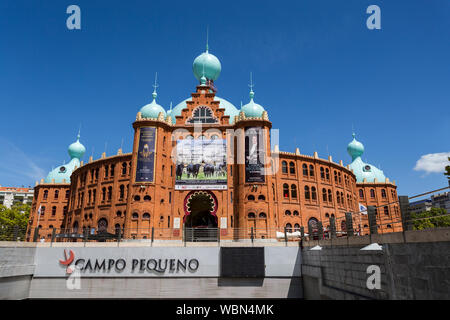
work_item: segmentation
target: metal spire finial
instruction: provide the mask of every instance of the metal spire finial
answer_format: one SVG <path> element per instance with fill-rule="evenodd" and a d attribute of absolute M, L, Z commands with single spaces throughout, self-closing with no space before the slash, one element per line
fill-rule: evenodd
<path fill-rule="evenodd" d="M 207 30 L 206 41 L 206 52 L 208 52 L 209 48 L 209 43 L 208 45 L 209 39 L 209 26 L 207 26 Z"/>
<path fill-rule="evenodd" d="M 252 78 L 252 72 L 250 72 L 250 85 L 249 83 L 250 91 L 250 98 L 253 99 L 254 95 L 253 87 L 254 87 L 253 81 Z"/>
<path fill-rule="evenodd" d="M 155 72 L 155 82 L 153 86 L 154 87 L 154 91 L 152 95 L 155 100 L 157 96 L 156 88 L 159 87 L 157 83 L 157 72 Z"/>

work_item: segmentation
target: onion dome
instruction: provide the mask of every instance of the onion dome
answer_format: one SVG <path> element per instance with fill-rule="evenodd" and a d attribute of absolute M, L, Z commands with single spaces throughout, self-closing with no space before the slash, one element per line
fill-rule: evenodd
<path fill-rule="evenodd" d="M 364 152 L 364 145 L 355 139 L 355 135 L 353 132 L 353 140 L 348 145 L 347 150 L 349 154 L 352 158 L 352 162 L 349 167 L 353 172 L 355 174 L 357 182 L 362 182 L 366 179 L 366 182 L 375 182 L 375 178 L 379 182 L 385 182 L 386 178 L 383 171 L 372 165 L 362 161 L 361 156 Z"/>
<path fill-rule="evenodd" d="M 353 134 L 353 140 L 349 143 L 347 147 L 347 151 L 352 158 L 352 161 L 359 157 L 363 154 L 364 150 L 364 148 L 363 144 L 356 140 L 355 137 L 356 136 L 354 132 Z"/>
<path fill-rule="evenodd" d="M 76 158 L 80 160 L 84 155 L 86 151 L 86 149 L 79 141 L 80 137 L 80 133 L 78 133 L 77 137 L 77 141 L 71 144 L 68 149 L 69 157 L 70 155 L 71 159 Z"/>
<path fill-rule="evenodd" d="M 68 149 L 68 152 L 71 158 L 70 162 L 57 167 L 51 171 L 50 171 L 44 181 L 46 183 L 70 183 L 70 178 L 75 168 L 80 166 L 80 161 L 84 154 L 86 150 L 84 146 L 79 142 L 80 134 L 77 135 L 77 141 L 71 144 Z"/>
<path fill-rule="evenodd" d="M 166 112 L 162 106 L 156 103 L 156 100 L 157 94 L 155 90 L 152 95 L 153 97 L 153 101 L 149 104 L 146 105 L 140 109 L 142 119 L 143 118 L 156 118 L 156 120 L 161 112 L 162 112 L 164 116 L 166 116 Z"/>
<path fill-rule="evenodd" d="M 162 106 L 156 103 L 156 99 L 157 95 L 156 88 L 158 87 L 157 82 L 157 74 L 156 72 L 155 77 L 154 92 L 152 93 L 153 101 L 149 104 L 146 105 L 140 109 L 141 117 L 144 118 L 151 118 L 156 119 L 158 118 L 160 113 L 163 113 L 164 117 L 166 116 L 166 112 Z"/>
<path fill-rule="evenodd" d="M 254 102 L 254 93 L 252 89 L 251 90 L 249 95 L 250 97 L 250 102 L 242 107 L 241 110 L 245 115 L 247 117 L 253 117 L 258 118 L 262 117 L 262 113 L 264 112 L 264 108 L 260 105 Z"/>
<path fill-rule="evenodd" d="M 221 64 L 218 58 L 212 54 L 208 53 L 208 44 L 205 50 L 207 51 L 196 57 L 193 63 L 193 72 L 196 79 L 200 81 L 203 76 L 210 80 L 215 81 L 219 77 L 221 70 Z"/>

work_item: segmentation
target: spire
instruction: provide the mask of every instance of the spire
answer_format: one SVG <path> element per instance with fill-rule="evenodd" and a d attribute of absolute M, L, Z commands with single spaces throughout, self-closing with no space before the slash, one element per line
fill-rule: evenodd
<path fill-rule="evenodd" d="M 253 89 L 254 85 L 252 79 L 252 72 L 250 72 L 250 86 L 249 84 L 250 89 L 250 93 L 249 95 L 251 100 L 253 100 L 254 96 L 254 92 Z"/>
<path fill-rule="evenodd" d="M 157 95 L 156 88 L 158 87 L 157 80 L 157 71 L 155 74 L 155 82 L 153 86 L 154 88 L 154 90 L 152 94 L 154 100 L 156 100 Z"/>
<path fill-rule="evenodd" d="M 207 26 L 206 42 L 206 51 L 208 54 L 209 47 L 208 42 L 209 38 L 208 40 L 209 36 L 209 26 Z"/>
<path fill-rule="evenodd" d="M 169 111 L 172 111 L 172 102 L 171 100 L 170 105 Z"/>

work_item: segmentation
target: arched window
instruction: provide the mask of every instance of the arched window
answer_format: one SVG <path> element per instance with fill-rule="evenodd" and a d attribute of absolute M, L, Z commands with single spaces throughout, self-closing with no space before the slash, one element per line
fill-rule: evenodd
<path fill-rule="evenodd" d="M 282 161 L 282 172 L 283 174 L 287 174 L 288 172 L 287 163 L 286 161 Z"/>
<path fill-rule="evenodd" d="M 294 162 L 290 162 L 289 165 L 290 174 L 295 174 L 295 166 Z"/>
<path fill-rule="evenodd" d="M 248 212 L 248 218 L 250 219 L 254 219 L 256 216 L 254 212 L 250 212 L 249 214 Z"/>
<path fill-rule="evenodd" d="M 294 231 L 300 231 L 300 226 L 297 222 L 294 226 Z"/>
<path fill-rule="evenodd" d="M 150 214 L 147 212 L 143 214 L 143 220 L 149 220 L 150 218 Z"/>
<path fill-rule="evenodd" d="M 338 182 L 337 171 L 334 171 L 334 178 L 336 185 Z"/>
<path fill-rule="evenodd" d="M 310 193 L 309 186 L 305 186 L 304 188 L 305 194 L 305 199 L 310 199 Z"/>
<path fill-rule="evenodd" d="M 136 212 L 135 211 L 132 215 L 132 219 L 138 219 L 139 218 L 139 214 Z"/>
<path fill-rule="evenodd" d="M 303 171 L 303 175 L 306 176 L 308 176 L 308 169 L 306 164 L 303 164 L 302 167 Z"/>
<path fill-rule="evenodd" d="M 359 189 L 359 197 L 362 199 L 364 199 L 364 193 L 363 189 Z"/>
<path fill-rule="evenodd" d="M 98 231 L 99 233 L 106 232 L 107 232 L 108 222 L 105 218 L 101 218 L 98 222 Z"/>
<path fill-rule="evenodd" d="M 192 116 L 191 118 L 187 119 L 186 123 L 192 123 L 190 124 L 197 123 L 218 123 L 218 119 L 214 116 L 213 112 L 209 107 L 205 106 L 199 106 L 193 111 Z"/>
<path fill-rule="evenodd" d="M 53 206 L 52 209 L 52 216 L 55 216 L 56 214 L 56 206 Z"/>
<path fill-rule="evenodd" d="M 341 199 L 342 206 L 343 205 L 345 205 L 345 199 L 343 193 L 343 192 L 340 193 Z"/>
<path fill-rule="evenodd" d="M 322 190 L 322 195 L 324 203 L 325 202 L 327 202 L 327 191 L 324 187 Z"/>
<path fill-rule="evenodd" d="M 109 170 L 109 166 L 107 165 L 105 165 L 104 170 L 105 168 L 104 173 L 105 178 L 109 177 L 108 176 Z"/>
<path fill-rule="evenodd" d="M 47 199 L 48 197 L 48 190 L 44 190 L 43 197 L 43 199 Z"/>
<path fill-rule="evenodd" d="M 341 222 L 341 231 L 346 231 L 346 222 L 347 221 L 343 220 Z"/>
<path fill-rule="evenodd" d="M 329 213 L 326 213 L 325 216 L 327 218 L 331 217 L 330 216 Z"/>
<path fill-rule="evenodd" d="M 255 200 L 255 196 L 253 195 L 249 195 L 247 199 L 250 201 L 254 201 Z"/>
<path fill-rule="evenodd" d="M 104 186 L 102 189 L 102 201 L 105 201 L 106 199 L 106 189 Z"/>
<path fill-rule="evenodd" d="M 389 215 L 389 210 L 388 206 L 384 206 L 384 213 L 385 215 Z"/>
<path fill-rule="evenodd" d="M 145 200 L 143 201 L 151 201 L 151 197 L 149 195 L 145 195 L 143 199 Z"/>
<path fill-rule="evenodd" d="M 292 225 L 289 223 L 287 223 L 286 226 L 286 232 L 290 232 L 291 234 L 292 230 Z"/>
<path fill-rule="evenodd" d="M 259 195 L 258 198 L 258 200 L 262 200 L 265 201 L 265 196 L 263 195 Z"/>
<path fill-rule="evenodd" d="M 314 187 L 312 187 L 311 190 L 311 194 L 312 200 L 316 200 L 317 198 L 316 188 Z"/>
<path fill-rule="evenodd" d="M 77 233 L 78 231 L 78 221 L 75 221 L 73 224 L 73 233 Z"/>
<path fill-rule="evenodd" d="M 342 184 L 341 176 L 341 172 L 338 172 L 338 176 L 339 184 Z"/>
<path fill-rule="evenodd" d="M 296 210 L 293 211 L 293 216 L 299 216 L 299 212 Z"/>
<path fill-rule="evenodd" d="M 385 189 L 381 189 L 381 192 L 382 198 L 386 198 L 386 190 Z"/>
<path fill-rule="evenodd" d="M 119 193 L 119 199 L 123 199 L 124 197 L 124 185 L 120 185 L 119 190 L 120 188 Z"/>
<path fill-rule="evenodd" d="M 120 228 L 121 230 L 120 224 L 116 224 L 115 227 L 115 233 L 118 234 L 119 234 L 120 230 L 121 232 Z"/>
<path fill-rule="evenodd" d="M 293 198 L 297 198 L 297 189 L 295 184 L 292 184 L 291 187 L 291 197 Z"/>
<path fill-rule="evenodd" d="M 267 218 L 266 214 L 263 212 L 262 211 L 259 215 L 259 218 L 263 219 Z"/>
<path fill-rule="evenodd" d="M 309 175 L 312 177 L 314 177 L 314 167 L 315 166 L 311 165 L 309 167 Z"/>
<path fill-rule="evenodd" d="M 117 211 L 116 214 L 117 217 L 121 217 L 122 216 L 122 212 L 121 211 Z"/>
<path fill-rule="evenodd" d="M 110 171 L 110 176 L 113 177 L 115 172 L 115 165 L 113 164 L 111 164 Z"/>
<path fill-rule="evenodd" d="M 140 196 L 139 195 L 135 195 L 134 198 L 135 201 L 140 201 Z"/>
<path fill-rule="evenodd" d="M 112 198 L 112 186 L 109 186 L 108 189 L 108 200 L 109 202 Z"/>
<path fill-rule="evenodd" d="M 290 210 L 286 210 L 285 213 L 286 216 L 291 216 L 291 214 Z"/>
<path fill-rule="evenodd" d="M 321 179 L 325 179 L 325 175 L 324 168 L 322 167 L 320 167 L 320 173 Z"/>
<path fill-rule="evenodd" d="M 336 195 L 337 199 L 337 203 L 340 204 L 341 200 L 340 198 L 340 194 L 337 190 Z"/>
<path fill-rule="evenodd" d="M 124 162 L 122 164 L 122 175 L 126 175 L 127 173 L 127 164 L 128 163 Z"/>
<path fill-rule="evenodd" d="M 58 199 L 59 195 L 59 190 L 55 190 L 54 195 L 54 199 Z"/>
<path fill-rule="evenodd" d="M 375 198 L 375 193 L 374 189 L 370 189 L 370 194 L 371 198 Z"/>
<path fill-rule="evenodd" d="M 311 231 L 316 232 L 318 228 L 318 220 L 315 218 L 313 217 L 308 220 L 308 226 L 313 230 Z"/>
<path fill-rule="evenodd" d="M 283 184 L 283 192 L 284 198 L 289 198 L 289 185 L 287 184 Z"/>
<path fill-rule="evenodd" d="M 329 170 L 330 169 L 326 168 L 326 180 L 329 181 L 330 179 Z"/>

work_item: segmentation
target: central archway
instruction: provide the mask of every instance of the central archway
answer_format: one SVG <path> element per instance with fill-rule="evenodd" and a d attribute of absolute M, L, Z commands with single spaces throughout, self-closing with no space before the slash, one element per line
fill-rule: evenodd
<path fill-rule="evenodd" d="M 216 215 L 217 209 L 217 199 L 213 193 L 209 191 L 191 191 L 186 197 L 184 201 L 184 207 L 185 215 L 183 221 L 184 221 L 185 239 L 188 241 L 217 241 L 218 234 L 217 232 L 218 220 Z"/>

